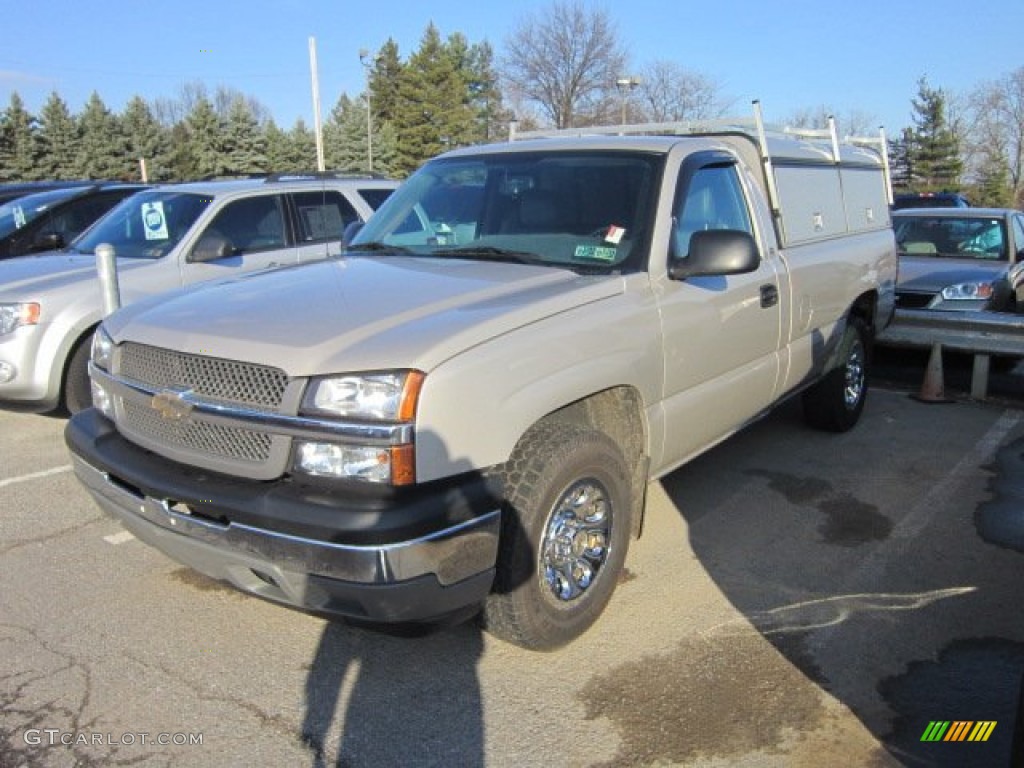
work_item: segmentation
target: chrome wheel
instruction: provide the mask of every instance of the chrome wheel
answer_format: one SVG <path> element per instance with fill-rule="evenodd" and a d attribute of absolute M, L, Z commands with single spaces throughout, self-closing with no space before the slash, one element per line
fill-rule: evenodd
<path fill-rule="evenodd" d="M 863 396 L 866 376 L 862 346 L 856 344 L 851 350 L 845 368 L 844 402 L 847 408 L 851 409 L 855 408 Z"/>
<path fill-rule="evenodd" d="M 609 555 L 609 544 L 612 521 L 612 511 L 607 492 L 600 484 L 593 480 L 582 480 L 570 486 L 562 495 L 554 507 L 545 530 L 540 549 L 540 576 L 552 594 L 560 601 L 569 602 L 578 598 L 590 587 L 598 576 Z"/>

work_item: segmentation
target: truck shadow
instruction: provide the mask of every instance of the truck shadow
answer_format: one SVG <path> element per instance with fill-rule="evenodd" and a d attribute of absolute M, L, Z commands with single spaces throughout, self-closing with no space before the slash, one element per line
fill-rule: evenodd
<path fill-rule="evenodd" d="M 482 623 L 471 608 L 431 625 L 382 626 L 339 620 L 326 622 L 306 677 L 301 738 L 309 751 L 313 768 L 372 766 L 425 766 L 479 768 L 484 766 L 484 724 L 481 689 L 477 669 L 484 646 Z M 503 507 L 497 481 L 473 471 L 468 461 L 448 462 L 469 479 L 486 484 L 488 491 L 481 503 L 487 510 Z M 448 453 L 446 444 L 435 434 L 424 430 L 418 437 L 419 449 L 442 459 Z M 504 510 L 502 524 L 504 531 L 519 523 Z"/>
<path fill-rule="evenodd" d="M 313 768 L 360 766 L 484 766 L 484 727 L 477 663 L 484 647 L 480 629 L 472 622 L 421 637 L 406 638 L 358 628 L 338 622 L 326 623 L 306 679 L 302 739 L 309 750 Z"/>
<path fill-rule="evenodd" d="M 685 692 L 675 664 L 661 665 L 664 675 L 676 675 L 678 695 L 695 699 L 677 710 L 719 707 L 715 739 L 669 755 L 678 760 L 722 754 L 723 748 L 794 750 L 792 738 L 835 750 L 822 764 L 847 753 L 842 739 L 851 737 L 870 764 L 925 766 L 1001 766 L 1009 763 L 1024 663 L 1024 625 L 1019 608 L 1019 583 L 1024 561 L 1019 551 L 986 540 L 980 522 L 1000 487 L 1000 463 L 977 453 L 983 464 L 964 469 L 962 459 L 991 436 L 999 414 L 972 418 L 966 406 L 938 412 L 893 392 L 873 392 L 859 428 L 842 435 L 819 434 L 802 426 L 798 404 L 789 405 L 664 479 L 661 487 L 685 521 L 692 550 L 718 588 L 741 616 L 712 628 L 687 652 L 704 645 L 708 658 L 698 690 Z M 995 722 L 985 742 L 954 744 L 924 740 L 928 727 L 935 721 Z M 880 748 L 841 724 L 845 708 L 854 714 Z M 1024 440 L 1004 441 L 1004 450 L 1024 459 Z M 957 444 L 950 452 L 935 446 Z"/>

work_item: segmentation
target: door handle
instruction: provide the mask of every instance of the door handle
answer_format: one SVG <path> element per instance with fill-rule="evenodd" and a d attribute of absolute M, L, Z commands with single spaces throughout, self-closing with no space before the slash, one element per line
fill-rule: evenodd
<path fill-rule="evenodd" d="M 767 308 L 775 306 L 778 302 L 779 295 L 777 287 L 772 284 L 767 284 L 760 287 L 760 303 L 762 308 Z"/>

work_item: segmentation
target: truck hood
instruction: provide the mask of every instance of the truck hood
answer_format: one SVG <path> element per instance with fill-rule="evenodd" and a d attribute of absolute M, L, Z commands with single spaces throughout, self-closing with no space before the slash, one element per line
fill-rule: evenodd
<path fill-rule="evenodd" d="M 27 301 L 40 300 L 53 295 L 53 291 L 70 286 L 80 286 L 97 280 L 96 257 L 91 254 L 84 254 L 67 251 L 52 251 L 34 255 L 17 257 L 0 261 L 0 301 Z M 125 275 L 152 262 L 136 259 L 120 259 L 118 263 L 118 272 Z"/>
<path fill-rule="evenodd" d="M 940 257 L 914 257 L 901 255 L 899 262 L 899 276 L 897 290 L 936 293 L 948 286 L 968 282 L 992 282 L 1004 277 L 1009 269 L 1009 264 L 1003 261 L 995 261 L 987 262 L 976 259 L 952 259 Z"/>
<path fill-rule="evenodd" d="M 504 263 L 409 257 L 353 257 L 278 270 L 144 300 L 119 311 L 104 322 L 116 342 L 128 340 L 188 352 L 279 367 L 292 376 L 403 368 L 429 370 L 462 351 L 540 319 L 622 293 L 624 286 L 622 277 L 582 276 L 565 269 Z"/>

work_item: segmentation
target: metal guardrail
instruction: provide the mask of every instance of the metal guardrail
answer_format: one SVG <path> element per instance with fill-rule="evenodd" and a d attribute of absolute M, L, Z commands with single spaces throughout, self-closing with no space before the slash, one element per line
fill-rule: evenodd
<path fill-rule="evenodd" d="M 971 394 L 975 399 L 983 399 L 987 396 L 990 359 L 991 355 L 1024 356 L 1024 314 L 1014 314 L 974 311 L 966 312 L 954 311 L 897 309 L 893 320 L 887 329 L 877 336 L 876 343 L 887 346 L 919 348 L 933 348 L 938 344 L 943 349 L 974 354 Z"/>

